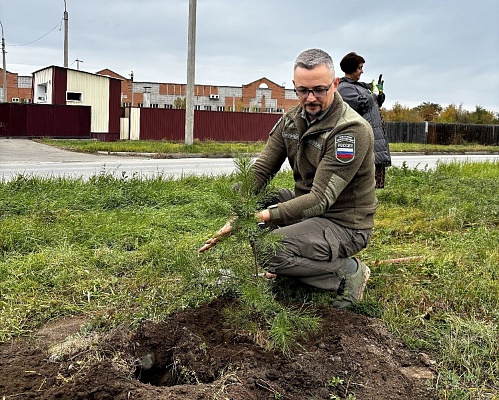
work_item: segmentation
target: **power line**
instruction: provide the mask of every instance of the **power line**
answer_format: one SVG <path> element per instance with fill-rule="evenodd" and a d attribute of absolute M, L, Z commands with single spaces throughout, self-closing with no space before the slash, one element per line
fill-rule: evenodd
<path fill-rule="evenodd" d="M 40 40 L 49 34 L 53 31 L 54 31 L 58 26 L 60 31 L 61 30 L 62 20 L 57 25 L 48 32 L 40 37 L 34 40 L 24 44 L 12 44 L 9 46 L 15 46 L 17 47 L 26 46 L 36 42 Z"/>

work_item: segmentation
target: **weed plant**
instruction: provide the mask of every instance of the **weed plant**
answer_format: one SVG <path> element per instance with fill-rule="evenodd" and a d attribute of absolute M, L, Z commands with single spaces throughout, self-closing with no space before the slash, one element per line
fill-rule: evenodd
<path fill-rule="evenodd" d="M 235 182 L 245 182 L 247 163 L 238 168 L 244 173 L 217 177 L 185 177 L 179 180 L 161 177 L 144 180 L 135 177 L 99 175 L 86 181 L 81 179 L 23 177 L 0 183 L 0 342 L 27 334 L 43 324 L 66 315 L 87 314 L 91 320 L 87 329 L 106 330 L 123 323 L 135 326 L 144 320 L 161 321 L 175 311 L 195 306 L 221 296 L 239 296 L 240 302 L 226 311 L 226 316 L 236 328 L 250 333 L 257 342 L 290 352 L 298 337 L 319 324 L 313 313 L 315 305 L 332 302 L 331 295 L 287 282 L 277 287 L 258 277 L 251 240 L 265 240 L 265 232 L 255 227 L 254 211 L 264 199 L 249 196 L 250 182 L 239 192 L 232 190 Z M 354 310 L 380 319 L 398 336 L 416 351 L 426 352 L 435 360 L 438 377 L 434 382 L 440 399 L 497 399 L 499 388 L 499 203 L 496 196 L 499 183 L 499 162 L 441 164 L 434 170 L 423 171 L 404 167 L 387 169 L 386 188 L 376 192 L 380 201 L 370 246 L 359 255 L 373 269 L 364 300 Z M 236 233 L 204 254 L 196 251 L 232 215 L 239 216 Z M 292 187 L 291 172 L 282 172 L 274 180 L 275 187 Z M 406 262 L 386 261 L 406 257 Z"/>

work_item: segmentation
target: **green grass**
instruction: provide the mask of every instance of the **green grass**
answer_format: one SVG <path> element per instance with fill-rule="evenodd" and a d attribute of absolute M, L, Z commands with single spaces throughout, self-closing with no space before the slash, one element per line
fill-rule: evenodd
<path fill-rule="evenodd" d="M 89 153 L 94 153 L 99 151 L 112 152 L 133 152 L 148 153 L 171 154 L 184 154 L 186 153 L 204 155 L 223 155 L 248 154 L 260 153 L 264 145 L 264 142 L 243 142 L 245 143 L 231 142 L 201 141 L 196 140 L 192 145 L 186 145 L 182 142 L 164 141 L 151 140 L 149 141 L 128 141 L 104 142 L 93 140 L 64 140 L 44 139 L 39 142 L 64 149 Z"/>
<path fill-rule="evenodd" d="M 236 235 L 199 257 L 196 249 L 224 223 L 231 210 L 230 188 L 240 178 L 234 175 L 217 177 L 187 177 L 177 180 L 160 177 L 143 180 L 134 177 L 99 175 L 87 181 L 79 179 L 22 177 L 0 184 L 0 341 L 30 333 L 48 321 L 67 315 L 88 314 L 92 329 L 108 329 L 123 323 L 135 326 L 143 320 L 161 321 L 172 313 L 228 294 L 241 296 L 244 308 L 227 309 L 226 315 L 237 327 L 263 335 L 262 343 L 292 352 L 294 340 L 319 323 L 310 310 L 318 303 L 330 303 L 332 297 L 312 289 L 284 287 L 280 301 L 276 300 L 265 283 L 254 278 L 254 261 L 251 248 L 242 235 Z M 415 351 L 424 351 L 437 361 L 438 378 L 435 383 L 440 399 L 497 399 L 499 388 L 499 204 L 496 197 L 499 184 L 499 162 L 442 164 L 430 171 L 391 167 L 387 171 L 386 188 L 377 192 L 380 202 L 371 244 L 360 256 L 367 264 L 374 264 L 364 301 L 354 310 L 379 318 Z M 227 285 L 212 285 L 220 268 L 234 269 L 237 279 Z M 291 173 L 279 173 L 275 186 L 292 186 Z M 422 256 L 404 263 L 384 262 L 390 258 Z M 307 312 L 288 305 L 293 302 L 306 306 Z"/>
<path fill-rule="evenodd" d="M 204 155 L 229 155 L 246 153 L 251 154 L 259 153 L 263 148 L 265 142 L 248 142 L 244 143 L 234 142 L 194 141 L 194 144 L 189 146 L 182 142 L 160 141 L 131 141 L 103 142 L 95 140 L 64 140 L 44 139 L 39 141 L 43 143 L 65 149 L 90 153 L 94 153 L 99 151 L 114 152 L 135 152 L 148 153 L 177 154 L 190 153 Z M 460 145 L 435 145 L 412 143 L 391 143 L 390 148 L 392 152 L 441 152 L 460 153 L 468 151 L 476 151 L 499 152 L 499 146 L 488 146 L 471 143 Z"/>

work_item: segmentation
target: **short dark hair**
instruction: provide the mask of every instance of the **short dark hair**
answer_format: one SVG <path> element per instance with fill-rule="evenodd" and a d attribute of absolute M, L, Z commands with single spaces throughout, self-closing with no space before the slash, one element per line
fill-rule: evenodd
<path fill-rule="evenodd" d="M 340 63 L 340 67 L 343 72 L 347 74 L 349 74 L 355 72 L 361 63 L 365 63 L 365 59 L 361 56 L 355 53 L 355 52 L 351 52 L 344 56 Z"/>

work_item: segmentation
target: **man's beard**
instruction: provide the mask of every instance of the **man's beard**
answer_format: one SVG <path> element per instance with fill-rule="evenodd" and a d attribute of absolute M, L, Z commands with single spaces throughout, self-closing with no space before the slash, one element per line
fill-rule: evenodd
<path fill-rule="evenodd" d="M 319 103 L 308 103 L 304 105 L 305 112 L 307 116 L 316 118 L 316 116 L 321 114 L 323 110 L 322 109 L 322 105 Z M 312 106 L 316 109 L 313 111 L 309 111 L 307 108 L 307 106 Z"/>

